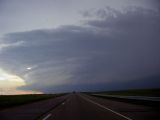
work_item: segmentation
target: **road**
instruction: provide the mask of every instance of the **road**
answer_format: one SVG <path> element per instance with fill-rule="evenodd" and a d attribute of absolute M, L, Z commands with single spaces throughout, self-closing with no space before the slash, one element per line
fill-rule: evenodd
<path fill-rule="evenodd" d="M 98 94 L 92 94 L 95 96 L 100 96 L 104 97 L 117 98 L 127 99 L 138 100 L 149 101 L 156 102 L 160 102 L 160 97 L 154 97 L 140 96 L 126 96 L 116 95 L 112 95 Z"/>
<path fill-rule="evenodd" d="M 146 106 L 140 105 L 131 104 L 127 103 L 110 100 L 105 99 L 86 95 L 87 94 L 78 93 L 75 93 L 71 94 L 53 99 L 43 101 L 22 106 L 8 109 L 1 111 L 0 112 L 0 120 L 158 120 L 160 115 L 160 111 L 158 109 Z"/>

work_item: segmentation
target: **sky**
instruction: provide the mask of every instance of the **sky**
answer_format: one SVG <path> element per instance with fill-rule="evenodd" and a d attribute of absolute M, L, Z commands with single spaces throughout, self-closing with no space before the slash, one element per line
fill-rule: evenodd
<path fill-rule="evenodd" d="M 160 88 L 160 46 L 160 2 L 157 0 L 83 0 L 76 0 L 0 0 L 0 94 L 49 93 L 75 91 L 91 91 L 114 90 L 124 89 L 147 88 Z"/>

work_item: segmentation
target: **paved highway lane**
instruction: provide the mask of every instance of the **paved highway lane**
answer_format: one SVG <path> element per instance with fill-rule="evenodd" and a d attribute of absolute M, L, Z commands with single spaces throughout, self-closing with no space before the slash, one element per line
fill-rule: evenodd
<path fill-rule="evenodd" d="M 55 99 L 47 100 L 44 101 L 18 107 L 6 110 L 0 112 L 0 120 L 52 120 L 158 120 L 158 116 L 160 115 L 160 111 L 154 108 L 145 106 L 135 105 L 127 103 L 109 100 L 91 96 L 79 93 L 74 93 L 66 96 L 59 97 Z"/>
<path fill-rule="evenodd" d="M 10 108 L 3 110 L 0 111 L 0 120 L 34 120 L 41 116 L 43 114 L 44 114 L 49 111 L 55 108 L 69 97 L 71 95 L 67 95 L 63 96 L 47 100 L 45 100 L 37 102 L 32 103 L 19 106 L 11 108 Z"/>
<path fill-rule="evenodd" d="M 143 106 L 130 104 L 129 103 L 125 103 L 109 100 L 104 99 L 100 98 L 92 97 L 87 95 L 81 94 L 75 93 L 77 94 L 72 94 L 69 98 L 55 109 L 54 109 L 41 117 L 40 119 L 43 120 L 157 120 L 159 111 L 150 107 Z"/>

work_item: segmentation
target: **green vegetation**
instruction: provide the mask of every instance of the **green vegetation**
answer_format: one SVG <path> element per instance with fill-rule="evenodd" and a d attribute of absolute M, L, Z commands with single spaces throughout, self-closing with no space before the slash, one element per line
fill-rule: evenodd
<path fill-rule="evenodd" d="M 65 94 L 32 94 L 30 95 L 0 95 L 0 108 L 3 108 L 15 106 L 24 104 L 38 101 L 47 99 L 57 97 Z"/>
<path fill-rule="evenodd" d="M 156 88 L 158 89 L 133 89 L 127 90 L 113 91 L 98 92 L 95 92 L 95 94 L 99 94 L 114 95 L 129 96 L 147 96 L 160 97 L 160 88 Z"/>

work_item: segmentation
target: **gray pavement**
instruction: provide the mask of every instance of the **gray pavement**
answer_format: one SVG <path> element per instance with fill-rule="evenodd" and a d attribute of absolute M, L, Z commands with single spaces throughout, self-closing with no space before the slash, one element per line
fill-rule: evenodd
<path fill-rule="evenodd" d="M 160 111 L 156 108 L 151 107 L 142 105 L 138 105 L 122 102 L 105 99 L 91 96 L 85 94 L 79 93 L 73 93 L 71 94 L 53 99 L 43 101 L 26 105 L 21 106 L 19 107 L 8 109 L 1 111 L 0 112 L 0 120 L 158 120 L 160 115 Z"/>

